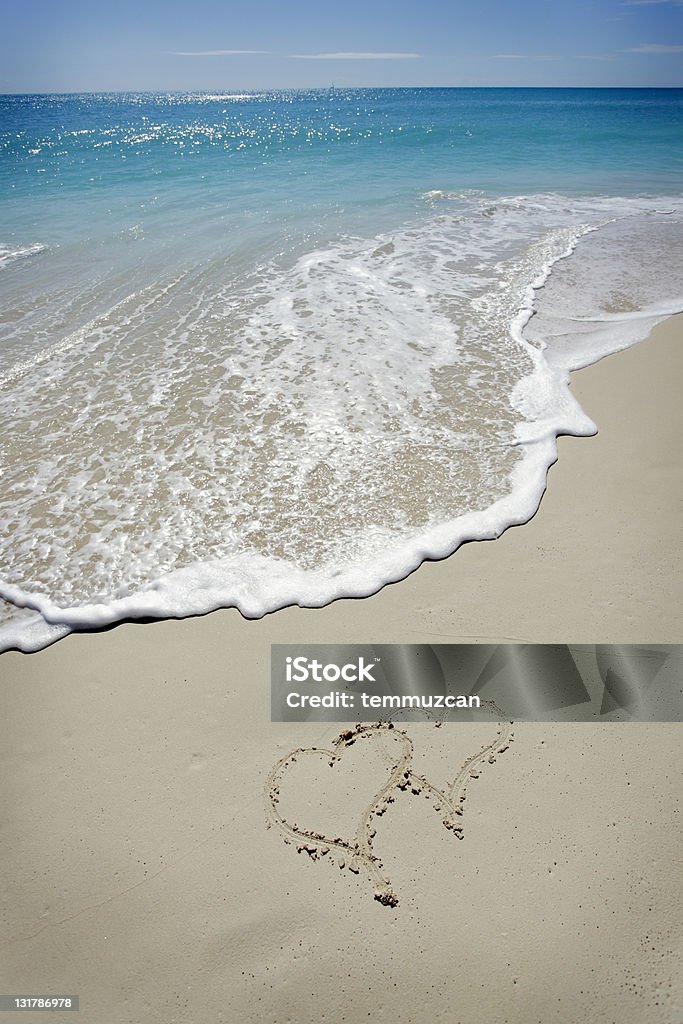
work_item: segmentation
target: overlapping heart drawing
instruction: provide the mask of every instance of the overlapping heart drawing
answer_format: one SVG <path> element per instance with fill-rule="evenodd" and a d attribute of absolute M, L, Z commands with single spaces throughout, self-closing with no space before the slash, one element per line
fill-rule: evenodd
<path fill-rule="evenodd" d="M 268 825 L 278 828 L 287 843 L 294 843 L 299 853 L 307 853 L 313 860 L 336 853 L 340 865 L 356 873 L 365 868 L 375 887 L 374 898 L 383 905 L 393 907 L 398 905 L 399 899 L 384 871 L 379 856 L 374 852 L 373 843 L 376 834 L 375 819 L 382 816 L 401 793 L 423 794 L 430 797 L 433 809 L 440 814 L 443 826 L 459 838 L 463 837 L 462 819 L 468 782 L 478 777 L 480 767 L 485 763 L 493 763 L 509 746 L 513 739 L 512 723 L 500 722 L 494 739 L 464 761 L 452 782 L 440 788 L 425 776 L 416 773 L 411 767 L 414 749 L 413 743 L 407 732 L 395 728 L 393 723 L 359 724 L 353 729 L 342 732 L 335 741 L 334 749 L 298 747 L 279 760 L 269 774 L 265 790 Z M 390 733 L 394 747 L 386 779 L 361 812 L 352 838 L 324 833 L 288 820 L 280 809 L 280 789 L 285 776 L 298 761 L 310 758 L 325 761 L 330 768 L 337 769 L 347 749 L 358 742 L 369 744 Z"/>

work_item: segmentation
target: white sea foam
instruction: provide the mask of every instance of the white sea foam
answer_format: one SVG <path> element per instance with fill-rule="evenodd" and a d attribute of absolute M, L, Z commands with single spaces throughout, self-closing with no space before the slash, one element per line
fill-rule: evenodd
<path fill-rule="evenodd" d="M 36 255 L 47 250 L 47 246 L 41 243 L 35 243 L 27 245 L 19 245 L 4 243 L 0 243 L 0 269 L 17 260 Z"/>
<path fill-rule="evenodd" d="M 0 384 L 0 421 L 5 439 L 2 535 L 12 538 L 2 554 L 0 595 L 25 611 L 0 626 L 0 646 L 35 650 L 73 629 L 144 616 L 184 616 L 233 605 L 252 618 L 288 604 L 320 606 L 340 596 L 365 596 L 410 572 L 426 558 L 445 557 L 466 540 L 492 538 L 535 513 L 560 433 L 588 434 L 596 430 L 568 390 L 568 371 L 642 337 L 659 318 L 682 307 L 683 283 L 662 268 L 680 239 L 680 211 L 658 218 L 651 200 L 572 199 L 554 196 L 497 198 L 446 193 L 435 215 L 371 240 L 348 238 L 303 254 L 290 266 L 271 266 L 226 285 L 221 266 L 203 266 L 181 279 L 149 283 L 59 343 L 14 367 L 13 379 Z"/>

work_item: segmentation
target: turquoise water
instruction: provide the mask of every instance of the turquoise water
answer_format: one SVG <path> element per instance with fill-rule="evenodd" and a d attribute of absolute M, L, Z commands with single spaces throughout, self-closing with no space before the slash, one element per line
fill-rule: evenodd
<path fill-rule="evenodd" d="M 595 428 L 570 397 L 566 371 L 644 337 L 656 320 L 683 307 L 683 90 L 392 89 L 249 94 L 0 96 L 0 414 L 2 457 L 0 592 L 4 597 L 0 646 L 40 647 L 69 629 L 140 615 L 182 615 L 230 604 L 253 616 L 290 603 L 320 605 L 340 596 L 369 594 L 428 558 L 445 556 L 466 539 L 495 536 L 536 509 L 559 432 L 591 433 Z"/>

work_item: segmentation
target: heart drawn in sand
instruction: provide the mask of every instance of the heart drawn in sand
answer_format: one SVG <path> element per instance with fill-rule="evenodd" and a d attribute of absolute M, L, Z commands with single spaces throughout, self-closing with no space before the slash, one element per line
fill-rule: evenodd
<path fill-rule="evenodd" d="M 268 824 L 278 828 L 287 843 L 295 843 L 298 851 L 316 860 L 335 851 L 342 866 L 357 874 L 364 867 L 375 887 L 375 899 L 386 906 L 396 907 L 399 900 L 383 870 L 381 861 L 372 848 L 376 832 L 374 819 L 383 815 L 401 792 L 422 793 L 432 799 L 432 806 L 441 816 L 442 824 L 458 838 L 462 838 L 463 828 L 461 822 L 468 781 L 477 778 L 480 765 L 486 761 L 494 763 L 497 756 L 507 749 L 512 739 L 511 724 L 501 722 L 495 739 L 464 762 L 453 781 L 443 788 L 437 787 L 427 778 L 412 771 L 413 742 L 406 733 L 393 727 L 393 723 L 379 723 L 370 725 L 358 724 L 354 729 L 343 732 L 335 741 L 333 750 L 315 747 L 295 749 L 280 760 L 270 772 L 266 785 L 266 805 Z M 344 753 L 356 743 L 377 744 L 378 740 L 389 739 L 389 733 L 394 749 L 388 752 L 390 764 L 381 784 L 360 811 L 352 835 L 339 835 L 332 829 L 325 833 L 285 817 L 280 808 L 282 784 L 295 765 L 310 758 L 325 762 L 333 770 L 341 770 Z"/>

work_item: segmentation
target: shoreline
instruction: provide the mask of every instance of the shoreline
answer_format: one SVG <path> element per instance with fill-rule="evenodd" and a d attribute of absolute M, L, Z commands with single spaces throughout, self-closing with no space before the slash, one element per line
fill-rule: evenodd
<path fill-rule="evenodd" d="M 433 616 L 434 594 L 440 611 L 446 590 L 451 594 L 463 632 L 448 627 L 444 637 L 464 640 L 497 639 L 498 633 L 479 634 L 476 623 L 497 620 L 506 638 L 551 643 L 553 630 L 566 627 L 563 619 L 551 616 L 545 603 L 535 617 L 530 613 L 513 629 L 505 627 L 507 608 L 502 593 L 516 600 L 509 586 L 512 572 L 530 588 L 555 584 L 554 575 L 569 602 L 581 597 L 593 599 L 593 593 L 577 578 L 597 566 L 606 585 L 616 573 L 614 593 L 610 594 L 594 579 L 596 598 L 602 601 L 601 628 L 624 643 L 616 617 L 631 625 L 642 625 L 646 642 L 677 642 L 673 612 L 682 581 L 675 579 L 677 567 L 668 564 L 668 550 L 678 551 L 683 535 L 676 535 L 676 489 L 682 490 L 673 441 L 680 429 L 680 417 L 676 417 L 675 371 L 667 367 L 668 361 L 681 362 L 680 347 L 670 337 L 683 333 L 683 313 L 661 322 L 645 340 L 571 373 L 571 390 L 582 409 L 599 426 L 596 437 L 562 435 L 557 438 L 557 461 L 550 466 L 540 506 L 526 522 L 508 527 L 497 538 L 465 541 L 448 557 L 425 560 L 403 578 L 385 584 L 369 596 L 337 598 L 323 606 L 286 605 L 256 619 L 244 617 L 238 609 L 230 607 L 186 618 L 126 618 L 74 631 L 79 635 L 95 635 L 114 629 L 166 621 L 192 621 L 214 615 L 230 616 L 229 631 L 240 630 L 248 623 L 266 623 L 265 635 L 282 636 L 279 620 L 286 619 L 285 629 L 297 628 L 303 612 L 307 629 L 363 629 L 368 618 L 365 607 L 370 602 L 372 628 L 388 628 L 406 602 Z M 653 374 L 656 379 L 658 425 L 647 413 L 640 381 Z M 661 608 L 646 585 L 653 557 L 665 590 Z M 630 466 L 619 467 L 623 436 L 635 461 L 631 487 L 625 485 Z M 430 624 L 412 621 L 401 626 L 423 636 L 432 635 Z M 578 615 L 572 606 L 572 618 L 582 629 L 595 623 L 594 612 Z M 637 558 L 638 573 L 622 572 L 631 556 Z M 652 484 L 664 498 L 661 510 L 648 490 Z M 566 560 L 571 561 L 575 587 L 567 587 Z M 404 634 L 387 639 L 383 633 L 380 642 L 407 642 Z M 596 636 L 583 633 L 572 642 L 594 642 Z M 587 528 L 591 524 L 601 536 L 599 544 Z M 661 535 L 652 525 L 661 514 Z M 592 482 L 589 490 L 583 481 L 590 473 Z M 633 437 L 633 421 L 640 423 Z M 6 653 L 20 653 L 16 647 Z"/>
<path fill-rule="evenodd" d="M 597 1021 L 668 1024 L 683 1012 L 682 944 L 683 899 L 670 882 L 683 867 L 680 833 L 680 724 L 515 724 L 515 742 L 498 764 L 487 764 L 468 795 L 463 843 L 441 828 L 425 798 L 400 796 L 377 826 L 377 850 L 401 900 L 395 909 L 375 902 L 368 878 L 298 853 L 265 823 L 264 790 L 272 766 L 297 747 L 330 747 L 340 727 L 323 723 L 270 723 L 270 643 L 419 643 L 495 641 L 658 644 L 680 642 L 682 474 L 679 449 L 683 314 L 659 325 L 647 340 L 572 375 L 572 390 L 600 431 L 594 438 L 562 437 L 540 509 L 528 524 L 510 528 L 497 541 L 473 542 L 369 598 L 340 600 L 322 609 L 289 608 L 252 621 L 229 609 L 192 619 L 122 624 L 101 632 L 73 633 L 36 654 L 0 654 L 0 719 L 3 723 L 0 875 L 12 883 L 2 911 L 0 990 L 80 993 L 83 1024 L 153 1024 L 199 1020 L 318 1024 L 322 1018 L 356 1024 L 383 1013 L 398 1024 L 429 1024 L 456 1011 L 459 1024 Z M 383 784 L 381 752 L 371 746 L 349 768 L 350 787 L 309 769 L 284 796 L 289 818 L 351 835 L 357 810 Z M 493 738 L 489 725 L 420 725 L 409 725 L 419 771 L 440 778 Z"/>

